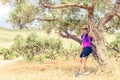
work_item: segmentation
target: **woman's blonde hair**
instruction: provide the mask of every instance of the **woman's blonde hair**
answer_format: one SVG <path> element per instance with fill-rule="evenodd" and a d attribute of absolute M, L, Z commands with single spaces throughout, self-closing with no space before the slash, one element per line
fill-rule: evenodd
<path fill-rule="evenodd" d="M 87 28 L 88 30 L 88 25 L 83 25 L 82 28 Z"/>

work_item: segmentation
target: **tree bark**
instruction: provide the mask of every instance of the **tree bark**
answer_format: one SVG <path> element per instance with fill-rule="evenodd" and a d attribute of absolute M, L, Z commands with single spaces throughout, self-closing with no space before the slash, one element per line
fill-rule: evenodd
<path fill-rule="evenodd" d="M 94 22 L 94 6 L 93 6 L 89 9 L 88 10 L 88 21 L 90 28 L 90 30 L 95 40 L 95 44 L 98 45 L 96 47 L 98 55 L 99 61 L 99 63 L 103 65 L 107 65 L 110 64 L 110 63 L 107 51 L 104 40 L 104 37 L 103 30 L 104 32 L 103 25 L 109 21 L 116 15 L 119 10 L 118 11 L 119 8 L 115 6 L 119 4 L 117 1 L 117 0 L 116 1 L 116 2 L 114 6 L 115 12 L 113 9 L 110 14 L 109 12 L 103 19 L 102 18 L 98 25 L 97 26 Z"/>
<path fill-rule="evenodd" d="M 105 43 L 103 38 L 99 38 L 98 42 L 97 40 L 96 43 L 97 46 L 96 47 L 98 53 L 99 61 L 102 65 L 108 65 L 110 63 L 109 60 L 108 53 L 106 48 Z M 102 35 L 102 34 L 101 33 L 101 35 Z"/>

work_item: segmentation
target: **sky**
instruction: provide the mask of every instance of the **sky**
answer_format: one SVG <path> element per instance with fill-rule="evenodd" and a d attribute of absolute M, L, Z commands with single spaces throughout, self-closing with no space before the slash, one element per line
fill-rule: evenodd
<path fill-rule="evenodd" d="M 8 4 L 4 5 L 3 6 L 0 0 L 0 27 L 12 28 L 12 24 L 11 24 L 7 22 L 9 15 L 9 11 L 10 13 L 11 8 Z"/>
<path fill-rule="evenodd" d="M 7 21 L 9 17 L 9 13 L 12 9 L 11 5 L 9 4 L 2 5 L 2 4 L 1 0 L 0 1 L 0 27 L 2 27 L 9 28 L 9 29 L 13 28 L 11 23 L 8 23 Z M 36 4 L 39 2 L 36 0 L 37 1 L 33 0 L 28 0 L 31 2 L 35 4 Z"/>

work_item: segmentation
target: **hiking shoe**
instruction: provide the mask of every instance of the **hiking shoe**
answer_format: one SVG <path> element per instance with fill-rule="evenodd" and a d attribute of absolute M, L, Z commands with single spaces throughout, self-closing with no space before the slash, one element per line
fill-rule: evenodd
<path fill-rule="evenodd" d="M 76 77 L 77 77 L 84 75 L 80 73 L 76 73 L 75 76 Z"/>

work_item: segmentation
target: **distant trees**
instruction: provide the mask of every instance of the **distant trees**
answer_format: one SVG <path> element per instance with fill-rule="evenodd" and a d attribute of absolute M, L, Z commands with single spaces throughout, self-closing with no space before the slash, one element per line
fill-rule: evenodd
<path fill-rule="evenodd" d="M 25 40 L 24 39 L 21 35 L 17 35 L 14 39 L 14 42 L 12 46 L 12 50 L 18 53 L 19 54 L 24 56 L 25 50 L 24 52 L 25 47 L 26 43 L 25 45 Z"/>
<path fill-rule="evenodd" d="M 0 50 L 0 53 L 2 53 L 4 57 L 4 60 L 11 59 L 13 55 L 12 54 L 11 50 L 7 49 L 8 48 L 4 48 Z"/>
<path fill-rule="evenodd" d="M 110 52 L 111 50 L 111 54 L 113 54 L 116 58 L 116 59 L 120 58 L 120 33 L 118 33 L 115 40 L 107 44 L 107 47 Z"/>
<path fill-rule="evenodd" d="M 79 51 L 79 46 L 78 48 L 75 46 L 71 45 L 70 49 L 64 49 L 63 45 L 61 41 L 61 39 L 57 38 L 42 38 L 37 35 L 37 33 L 32 33 L 28 36 L 27 37 L 25 40 L 21 35 L 18 35 L 15 37 L 13 45 L 11 46 L 11 50 L 9 51 L 13 51 L 10 53 L 17 53 L 25 58 L 29 59 L 27 60 L 31 60 L 35 57 L 33 56 L 39 56 L 39 61 L 42 61 L 45 55 L 46 58 L 49 58 L 53 60 L 57 59 L 57 57 L 60 58 L 60 57 L 64 58 L 62 57 L 66 58 L 67 61 L 70 57 L 73 57 L 73 59 L 76 59 L 76 55 L 78 55 L 80 50 Z"/>

